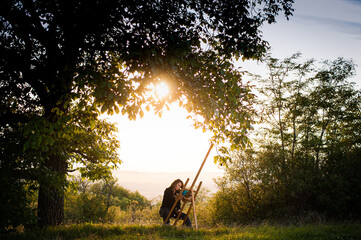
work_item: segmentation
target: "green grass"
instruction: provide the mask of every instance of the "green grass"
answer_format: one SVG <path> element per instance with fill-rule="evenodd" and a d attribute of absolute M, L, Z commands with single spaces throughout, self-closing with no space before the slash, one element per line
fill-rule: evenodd
<path fill-rule="evenodd" d="M 322 239 L 329 240 L 354 240 L 361 239 L 361 224 L 308 225 L 300 226 L 280 226 L 268 225 L 256 226 L 211 228 L 207 229 L 193 230 L 179 227 L 175 228 L 167 226 L 125 226 L 98 224 L 81 224 L 77 225 L 69 225 L 65 226 L 51 227 L 44 229 L 35 229 L 31 231 L 23 232 L 20 231 L 5 235 L 0 235 L 0 239 L 26 239 L 33 240 L 31 239 L 78 240 L 82 239 L 93 240 L 104 239 L 108 240 L 123 239 L 221 239 L 274 240 L 318 240 Z"/>

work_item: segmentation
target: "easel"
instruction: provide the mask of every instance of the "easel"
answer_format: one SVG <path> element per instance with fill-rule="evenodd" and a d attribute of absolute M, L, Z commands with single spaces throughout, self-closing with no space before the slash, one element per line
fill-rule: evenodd
<path fill-rule="evenodd" d="M 189 177 L 187 179 L 179 194 L 176 199 L 176 200 L 171 209 L 167 217 L 163 223 L 163 225 L 166 224 L 175 208 L 176 204 L 181 200 L 182 197 L 183 202 L 180 210 L 173 224 L 175 227 L 185 206 L 190 201 L 190 205 L 186 214 L 183 224 L 184 226 L 186 219 L 187 219 L 192 208 L 193 206 L 193 213 L 194 217 L 195 229 L 198 230 L 198 226 L 197 222 L 195 204 L 195 200 L 202 184 L 202 180 L 198 185 L 197 190 L 194 191 L 193 188 L 205 163 L 211 150 L 213 146 L 212 142 L 207 153 L 195 178 L 190 188 L 186 188 L 187 185 L 189 181 Z M 184 191 L 186 193 L 183 195 Z"/>

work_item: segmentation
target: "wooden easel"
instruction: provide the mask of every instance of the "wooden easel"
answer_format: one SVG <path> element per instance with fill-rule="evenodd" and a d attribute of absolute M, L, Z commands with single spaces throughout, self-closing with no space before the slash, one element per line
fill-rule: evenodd
<path fill-rule="evenodd" d="M 211 150 L 213 146 L 212 142 L 207 153 L 194 180 L 190 188 L 186 188 L 187 185 L 189 181 L 189 177 L 187 179 L 179 194 L 176 199 L 176 200 L 171 209 L 167 217 L 163 223 L 163 225 L 166 224 L 175 208 L 176 205 L 182 198 L 183 202 L 181 208 L 173 224 L 175 227 L 185 206 L 190 201 L 190 205 L 187 212 L 184 220 L 183 221 L 183 226 L 185 223 L 186 219 L 187 219 L 192 208 L 193 206 L 193 213 L 194 217 L 195 229 L 198 230 L 198 227 L 196 215 L 195 200 L 202 184 L 202 180 L 198 185 L 197 190 L 193 190 L 193 188 L 206 161 Z M 187 191 L 185 195 L 183 195 L 183 191 Z"/>

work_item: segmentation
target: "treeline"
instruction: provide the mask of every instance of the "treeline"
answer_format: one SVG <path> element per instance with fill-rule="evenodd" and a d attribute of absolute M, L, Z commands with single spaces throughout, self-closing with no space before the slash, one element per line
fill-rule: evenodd
<path fill-rule="evenodd" d="M 136 211 L 140 211 L 151 207 L 151 202 L 137 191 L 133 192 L 118 185 L 114 179 L 108 179 L 93 183 L 87 180 L 79 178 L 77 178 L 70 182 L 71 187 L 69 187 L 65 195 L 64 214 L 65 212 L 65 222 L 72 223 L 91 222 L 95 223 L 100 222 L 112 222 L 116 220 L 121 221 L 132 221 L 134 222 Z"/>
<path fill-rule="evenodd" d="M 323 63 L 321 67 L 317 67 L 314 60 L 299 62 L 300 54 L 296 54 L 283 60 L 268 58 L 267 63 L 269 73 L 267 78 L 255 77 L 259 98 L 258 111 L 252 143 L 253 146 L 243 151 L 233 151 L 229 149 L 222 149 L 225 156 L 229 158 L 231 163 L 225 169 L 226 173 L 222 180 L 218 181 L 219 190 L 212 200 L 213 217 L 215 221 L 248 223 L 252 221 L 271 220 L 286 222 L 325 220 L 360 220 L 361 214 L 361 95 L 348 80 L 354 73 L 354 63 L 341 58 Z"/>

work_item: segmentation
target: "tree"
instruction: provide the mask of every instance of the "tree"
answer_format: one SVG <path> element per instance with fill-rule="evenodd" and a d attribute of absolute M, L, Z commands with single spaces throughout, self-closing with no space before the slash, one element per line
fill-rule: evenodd
<path fill-rule="evenodd" d="M 232 163 L 227 166 L 225 176 L 219 183 L 221 190 L 216 196 L 214 203 L 215 217 L 219 216 L 224 217 L 227 213 L 231 217 L 230 221 L 240 221 L 245 222 L 255 219 L 273 218 L 287 220 L 301 218 L 310 213 L 320 215 L 338 220 L 350 219 L 355 220 L 361 216 L 359 199 L 361 195 L 360 187 L 361 179 L 359 172 L 361 168 L 360 127 L 361 91 L 355 89 L 353 84 L 347 80 L 354 75 L 354 65 L 352 61 L 339 58 L 333 61 L 325 61 L 319 67 L 314 60 L 299 62 L 300 54 L 296 54 L 282 60 L 271 58 L 266 58 L 266 63 L 269 68 L 269 73 L 266 78 L 261 80 L 259 86 L 260 99 L 259 126 L 257 130 L 258 136 L 252 137 L 253 148 L 238 152 L 230 149 L 226 152 Z"/>
<path fill-rule="evenodd" d="M 211 206 L 207 206 L 212 209 L 214 223 L 219 222 L 229 223 L 238 222 L 247 223 L 256 220 L 260 217 L 258 213 L 264 210 L 260 208 L 261 204 L 265 204 L 267 197 L 264 195 L 268 192 L 262 192 L 259 186 L 259 180 L 257 173 L 259 172 L 258 159 L 254 157 L 254 152 L 248 149 L 245 151 L 231 151 L 229 157 L 233 160 L 224 168 L 225 172 L 224 176 L 216 181 L 219 189 L 210 202 Z"/>
<path fill-rule="evenodd" d="M 295 213 L 309 210 L 313 210 L 332 217 L 349 217 L 345 215 L 352 213 L 355 217 L 360 213 L 346 208 L 354 201 L 352 196 L 359 196 L 360 192 L 353 184 L 361 179 L 353 172 L 361 167 L 360 158 L 355 158 L 355 154 L 360 151 L 359 125 L 360 121 L 359 115 L 361 107 L 360 102 L 360 91 L 355 89 L 353 84 L 347 80 L 354 75 L 355 64 L 351 61 L 340 58 L 333 61 L 324 61 L 319 68 L 312 59 L 300 64 L 298 60 L 301 54 L 296 54 L 283 60 L 269 58 L 267 62 L 270 70 L 270 78 L 276 78 L 278 84 L 273 85 L 273 79 L 264 81 L 260 92 L 265 96 L 264 113 L 269 127 L 265 132 L 270 137 L 263 142 L 262 149 L 259 153 L 260 162 L 270 170 L 275 169 L 277 171 L 265 171 L 267 175 L 275 176 L 278 186 L 284 186 L 278 189 L 284 192 L 278 196 L 283 196 L 285 205 L 292 207 Z M 267 166 L 267 161 L 274 166 Z M 338 204 L 342 202 L 346 204 Z"/>
<path fill-rule="evenodd" d="M 195 126 L 215 132 L 214 141 L 229 140 L 234 146 L 245 145 L 247 141 L 246 133 L 251 121 L 251 105 L 253 97 L 247 84 L 242 82 L 242 73 L 236 69 L 231 62 L 233 58 L 260 59 L 269 45 L 262 39 L 259 28 L 264 22 L 273 23 L 280 11 L 288 18 L 292 13 L 293 0 L 227 1 L 201 1 L 197 0 L 151 1 L 88 0 L 72 1 L 59 0 L 51 1 L 36 1 L 6 0 L 0 2 L 0 63 L 1 121 L 1 135 L 3 139 L 1 167 L 17 178 L 32 179 L 39 185 L 38 216 L 40 226 L 60 224 L 63 220 L 64 188 L 66 184 L 66 175 L 69 170 L 79 168 L 82 174 L 95 179 L 101 178 L 120 162 L 115 150 L 119 144 L 112 135 L 115 127 L 97 118 L 103 112 L 110 114 L 120 112 L 132 119 L 142 115 L 145 109 L 154 108 L 159 115 L 164 107 L 175 101 L 194 114 Z M 166 79 L 173 92 L 169 97 L 160 101 L 149 94 L 152 86 L 162 78 Z"/>

